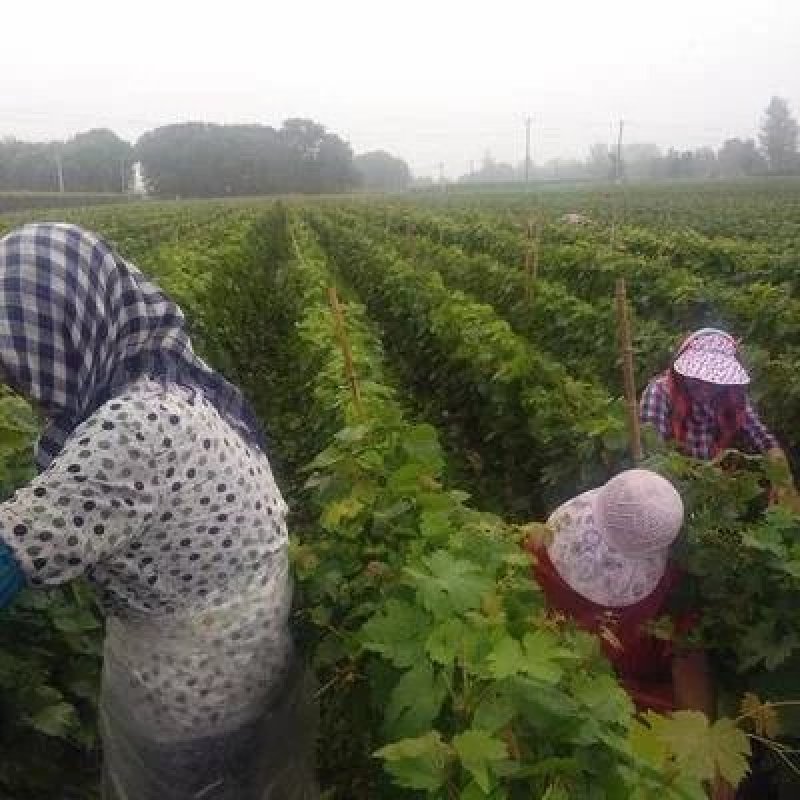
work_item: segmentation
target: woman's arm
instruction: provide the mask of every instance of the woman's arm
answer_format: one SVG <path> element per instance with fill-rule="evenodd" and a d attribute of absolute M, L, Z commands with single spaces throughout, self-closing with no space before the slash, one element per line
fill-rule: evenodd
<path fill-rule="evenodd" d="M 670 413 L 670 399 L 662 384 L 657 380 L 653 380 L 648 384 L 643 393 L 640 401 L 639 414 L 641 423 L 653 425 L 663 440 L 671 438 Z"/>
<path fill-rule="evenodd" d="M 672 669 L 674 693 L 676 708 L 686 710 L 694 710 L 701 711 L 713 720 L 715 713 L 715 697 L 707 659 L 705 653 L 701 651 L 692 651 L 687 653 L 676 655 L 673 659 Z"/>
<path fill-rule="evenodd" d="M 800 513 L 800 497 L 795 486 L 791 469 L 787 458 L 783 450 L 776 445 L 765 452 L 765 458 L 777 467 L 770 476 L 771 481 L 770 502 L 782 504 L 796 513 Z"/>
<path fill-rule="evenodd" d="M 62 584 L 82 574 L 87 569 L 125 549 L 153 518 L 162 492 L 153 441 L 158 429 L 146 429 L 141 421 L 132 419 L 131 410 L 113 402 L 101 408 L 69 437 L 62 451 L 47 468 L 0 506 L 0 540 L 11 552 L 27 583 L 34 587 Z"/>
<path fill-rule="evenodd" d="M 756 410 L 748 398 L 746 402 L 743 426 L 743 432 L 757 451 L 776 460 L 786 461 L 786 458 L 777 441 L 761 420 Z"/>
<path fill-rule="evenodd" d="M 775 438 L 761 421 L 752 404 L 747 401 L 745 421 L 743 430 L 756 450 L 762 453 L 767 460 L 777 467 L 771 476 L 772 485 L 770 496 L 771 502 L 778 502 L 787 505 L 796 512 L 800 512 L 800 499 L 795 488 L 792 474 L 787 457 Z"/>
<path fill-rule="evenodd" d="M 716 717 L 716 698 L 706 655 L 701 651 L 692 651 L 674 656 L 672 665 L 674 696 L 677 709 L 702 711 L 710 720 Z M 725 781 L 718 777 L 715 781 L 710 793 L 711 800 L 734 800 L 735 792 Z"/>

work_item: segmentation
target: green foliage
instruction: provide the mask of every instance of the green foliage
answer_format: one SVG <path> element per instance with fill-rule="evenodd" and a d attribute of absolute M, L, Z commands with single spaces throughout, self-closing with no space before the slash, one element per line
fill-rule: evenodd
<path fill-rule="evenodd" d="M 43 592 L 24 591 L 8 609 L 0 611 L 0 749 L 3 755 L 0 770 L 0 794 L 20 799 L 42 800 L 93 796 L 98 774 L 96 708 L 100 674 L 101 626 L 90 591 L 79 583 L 68 588 Z M 33 474 L 32 445 L 39 426 L 28 404 L 6 391 L 0 397 L 0 494 L 5 498 Z"/>
<path fill-rule="evenodd" d="M 521 550 L 521 534 L 495 517 L 469 509 L 462 494 L 442 485 L 443 458 L 431 428 L 411 423 L 387 387 L 377 339 L 355 304 L 347 303 L 348 335 L 359 379 L 361 403 L 357 405 L 344 379 L 344 365 L 325 298 L 325 264 L 307 229 L 296 221 L 291 223 L 297 255 L 291 267 L 303 295 L 292 351 L 310 365 L 302 391 L 324 447 L 309 466 L 303 505 L 314 510 L 293 549 L 298 581 L 298 615 L 305 620 L 305 642 L 319 676 L 323 709 L 323 777 L 336 787 L 335 797 L 394 796 L 398 788 L 432 797 L 518 798 L 565 792 L 571 797 L 629 796 L 657 786 L 666 797 L 700 796 L 699 782 L 668 780 L 636 754 L 628 738 L 633 721 L 630 701 L 611 675 L 595 640 L 545 616 L 542 596 L 531 579 L 529 559 Z M 370 767 L 371 752 L 384 764 L 395 789 Z M 342 728 L 349 732 L 345 742 L 332 738 Z"/>
<path fill-rule="evenodd" d="M 709 785 L 719 776 L 732 786 L 737 786 L 748 770 L 748 759 L 751 754 L 750 743 L 745 733 L 729 719 L 720 719 L 712 724 L 703 713 L 692 711 L 678 711 L 666 718 L 650 712 L 646 713 L 641 720 L 636 721 L 631 732 L 631 739 L 636 752 L 663 774 L 672 775 L 677 784 L 685 791 L 690 792 L 691 780 Z"/>
<path fill-rule="evenodd" d="M 538 510 L 623 466 L 624 430 L 618 401 L 609 292 L 618 274 L 630 278 L 640 316 L 636 349 L 650 370 L 670 352 L 676 331 L 707 297 L 758 340 L 748 351 L 776 418 L 791 426 L 796 418 L 795 301 L 782 281 L 793 273 L 762 234 L 780 226 L 786 243 L 796 229 L 786 213 L 772 225 L 733 208 L 711 220 L 700 203 L 661 194 L 628 210 L 630 225 L 616 225 L 613 249 L 603 223 L 576 230 L 552 220 L 563 197 L 554 198 L 542 229 L 541 286 L 528 297 L 523 267 L 530 198 L 496 209 L 344 211 L 321 204 L 309 216 L 326 250 L 293 208 L 222 205 L 156 207 L 76 213 L 131 252 L 185 306 L 203 354 L 241 385 L 270 424 L 271 453 L 294 504 L 292 553 L 297 583 L 294 629 L 317 675 L 322 712 L 321 779 L 329 798 L 416 797 L 471 800 L 700 798 L 717 772 L 736 784 L 748 765 L 747 729 L 760 736 L 792 731 L 791 707 L 778 705 L 796 693 L 798 568 L 797 517 L 787 506 L 766 506 L 764 484 L 780 477 L 756 459 L 719 467 L 661 454 L 650 463 L 678 482 L 687 505 L 687 530 L 679 557 L 688 575 L 686 602 L 704 612 L 685 643 L 707 648 L 724 685 L 726 718 L 712 723 L 694 712 L 637 717 L 594 640 L 548 614 L 521 544 L 524 533 L 497 516 L 477 511 L 451 477 L 453 441 L 465 446 L 478 465 L 472 486 L 504 512 Z M 98 761 L 94 717 L 101 633 L 87 589 L 80 584 L 53 595 L 26 594 L 0 618 L 0 793 L 19 798 L 90 797 Z M 35 420 L 19 400 L 0 399 L 0 485 L 6 493 L 27 477 Z M 337 282 L 361 401 L 352 395 L 325 292 Z M 662 201 L 673 203 L 685 224 L 665 232 Z M 608 201 L 596 196 L 590 212 L 605 223 Z M 738 707 L 746 690 L 766 699 Z"/>
<path fill-rule="evenodd" d="M 800 467 L 800 447 L 795 405 L 800 394 L 797 361 L 800 350 L 800 319 L 796 283 L 798 229 L 792 215 L 793 195 L 788 194 L 784 204 L 759 194 L 758 203 L 741 200 L 719 210 L 718 231 L 711 237 L 690 226 L 708 223 L 709 208 L 701 204 L 678 225 L 664 230 L 658 207 L 625 209 L 625 220 L 644 219 L 647 227 L 613 221 L 612 235 L 606 225 L 568 226 L 536 206 L 516 216 L 506 207 L 489 212 L 451 209 L 446 216 L 406 206 L 377 209 L 368 214 L 373 232 L 382 228 L 409 258 L 435 267 L 450 285 L 466 290 L 476 299 L 486 300 L 529 341 L 555 355 L 576 376 L 621 391 L 611 303 L 617 278 L 625 277 L 636 314 L 633 327 L 638 383 L 641 388 L 652 375 L 664 369 L 682 336 L 692 329 L 708 325 L 726 327 L 743 340 L 745 361 L 754 376 L 754 399 L 792 457 L 794 468 Z M 530 244 L 526 228 L 533 221 L 540 242 L 536 288 L 530 294 L 524 266 Z M 747 218 L 770 206 L 777 219 L 773 228 L 759 230 L 759 240 L 742 239 L 739 228 L 753 229 L 758 221 Z M 595 216 L 615 208 L 605 199 L 606 209 L 590 209 Z M 677 202 L 665 192 L 657 200 Z"/>
<path fill-rule="evenodd" d="M 672 453 L 650 458 L 649 465 L 666 475 L 679 487 L 687 509 L 684 540 L 678 555 L 689 575 L 686 603 L 704 611 L 693 634 L 724 663 L 728 663 L 739 674 L 774 670 L 800 650 L 800 624 L 795 613 L 800 597 L 800 518 L 794 510 L 783 505 L 768 505 L 767 487 L 785 484 L 786 477 L 780 475 L 780 467 L 756 457 L 745 458 L 732 452 L 722 463 L 697 462 Z"/>
<path fill-rule="evenodd" d="M 426 410 L 447 425 L 459 427 L 463 452 L 478 452 L 482 463 L 476 482 L 479 488 L 484 475 L 491 476 L 480 497 L 504 498 L 505 512 L 529 513 L 542 510 L 542 495 L 551 502 L 569 495 L 573 490 L 600 482 L 624 457 L 624 424 L 620 404 L 599 388 L 574 379 L 565 368 L 520 337 L 490 308 L 446 287 L 438 274 L 417 270 L 389 249 L 367 238 L 344 219 L 330 213 L 314 215 L 313 222 L 338 269 L 364 296 L 368 311 L 380 320 L 387 348 L 402 362 L 404 380 L 428 400 Z"/>

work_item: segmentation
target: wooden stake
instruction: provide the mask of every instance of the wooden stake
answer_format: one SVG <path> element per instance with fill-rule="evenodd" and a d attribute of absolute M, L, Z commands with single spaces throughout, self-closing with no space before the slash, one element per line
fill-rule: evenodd
<path fill-rule="evenodd" d="M 416 259 L 416 249 L 415 226 L 410 220 L 407 227 L 407 239 L 409 246 L 409 250 L 410 254 L 409 259 L 411 266 L 414 267 Z"/>
<path fill-rule="evenodd" d="M 625 278 L 618 278 L 616 285 L 616 304 L 619 345 L 622 356 L 625 398 L 629 432 L 631 452 L 634 462 L 640 461 L 642 457 L 642 452 L 638 408 L 634 372 L 632 338 L 631 333 L 630 312 L 627 299 Z"/>
<path fill-rule="evenodd" d="M 360 417 L 363 411 L 360 388 L 353 364 L 352 354 L 347 334 L 343 310 L 335 287 L 328 287 L 328 294 L 329 301 L 334 317 L 334 324 L 336 336 L 343 355 L 345 366 L 345 374 L 353 396 L 354 405 Z"/>
<path fill-rule="evenodd" d="M 532 295 L 532 249 L 529 241 L 526 245 L 524 263 L 524 272 L 526 279 L 525 287 L 526 289 L 526 300 L 530 302 Z"/>
<path fill-rule="evenodd" d="M 610 229 L 610 240 L 609 245 L 612 252 L 614 251 L 616 242 L 616 206 L 612 198 L 611 224 Z"/>
<path fill-rule="evenodd" d="M 526 301 L 530 302 L 532 295 L 532 283 L 531 279 L 532 267 L 532 248 L 531 244 L 532 236 L 532 226 L 533 222 L 532 217 L 529 217 L 526 224 L 524 266 L 526 297 Z"/>
<path fill-rule="evenodd" d="M 525 256 L 526 294 L 529 303 L 533 296 L 533 292 L 538 275 L 539 253 L 539 232 L 538 219 L 535 224 L 533 218 L 529 218 L 527 226 L 527 242 Z"/>
<path fill-rule="evenodd" d="M 610 248 L 613 252 L 616 246 L 617 234 L 617 229 L 622 227 L 625 223 L 626 213 L 626 196 L 624 190 L 620 188 L 618 197 L 611 194 L 612 200 L 612 217 L 610 237 Z"/>

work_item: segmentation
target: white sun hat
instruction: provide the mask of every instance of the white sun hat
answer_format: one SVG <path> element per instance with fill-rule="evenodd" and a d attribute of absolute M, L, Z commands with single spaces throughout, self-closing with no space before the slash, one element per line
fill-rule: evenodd
<path fill-rule="evenodd" d="M 666 572 L 670 546 L 678 536 L 683 522 L 683 504 L 680 496 L 671 483 L 656 473 L 641 469 L 632 469 L 619 474 L 602 487 L 585 493 L 565 503 L 551 515 L 548 524 L 555 533 L 547 549 L 551 562 L 560 576 L 570 588 L 593 603 L 607 607 L 624 607 L 637 603 L 654 591 Z"/>
<path fill-rule="evenodd" d="M 718 385 L 735 386 L 750 384 L 750 376 L 737 359 L 737 341 L 724 331 L 712 328 L 705 328 L 695 332 L 685 340 L 673 364 L 674 370 L 681 375 Z"/>

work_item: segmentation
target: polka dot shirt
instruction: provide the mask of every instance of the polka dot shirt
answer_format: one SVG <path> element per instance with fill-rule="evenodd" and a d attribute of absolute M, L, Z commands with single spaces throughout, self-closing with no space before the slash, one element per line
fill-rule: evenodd
<path fill-rule="evenodd" d="M 60 584 L 84 573 L 97 586 L 109 619 L 106 647 L 106 689 L 134 697 L 140 721 L 166 737 L 200 729 L 206 734 L 251 715 L 280 673 L 288 651 L 287 619 L 290 596 L 287 562 L 286 508 L 265 455 L 243 440 L 199 393 L 142 380 L 103 406 L 75 430 L 52 465 L 0 507 L 0 531 L 33 586 Z"/>

